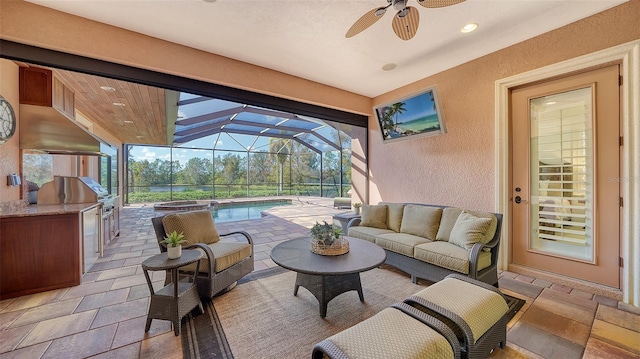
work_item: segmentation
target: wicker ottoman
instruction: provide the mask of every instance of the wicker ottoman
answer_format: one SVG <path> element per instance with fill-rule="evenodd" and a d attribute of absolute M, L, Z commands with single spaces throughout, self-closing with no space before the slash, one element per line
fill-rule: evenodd
<path fill-rule="evenodd" d="M 410 359 L 424 358 L 429 359 L 460 358 L 459 343 L 454 333 L 443 323 L 404 303 L 398 303 L 389 308 L 384 309 L 375 315 L 316 344 L 313 349 L 312 358 L 317 359 L 325 358 L 338 359 L 405 358 Z"/>
<path fill-rule="evenodd" d="M 460 341 L 462 356 L 469 358 L 486 358 L 498 344 L 502 349 L 506 343 L 506 327 L 508 320 L 506 315 L 509 310 L 506 300 L 497 288 L 487 284 L 461 275 L 453 274 L 408 298 L 404 302 L 441 321 L 451 328 Z"/>

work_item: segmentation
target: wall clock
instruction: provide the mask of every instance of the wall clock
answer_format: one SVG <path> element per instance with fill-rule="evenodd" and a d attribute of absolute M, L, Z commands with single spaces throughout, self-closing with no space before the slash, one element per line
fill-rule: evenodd
<path fill-rule="evenodd" d="M 14 135 L 16 128 L 16 118 L 15 113 L 10 103 L 4 98 L 0 96 L 0 144 L 5 142 Z"/>

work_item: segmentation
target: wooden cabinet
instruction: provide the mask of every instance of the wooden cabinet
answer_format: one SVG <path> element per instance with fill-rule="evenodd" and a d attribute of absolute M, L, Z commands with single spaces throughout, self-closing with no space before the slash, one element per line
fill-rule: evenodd
<path fill-rule="evenodd" d="M 10 298 L 55 289 L 79 285 L 81 281 L 82 263 L 81 216 L 77 213 L 1 218 L 0 223 L 0 287 L 0 299 Z"/>
<path fill-rule="evenodd" d="M 74 108 L 75 104 L 74 92 L 56 77 L 53 75 L 52 71 L 46 69 L 30 67 L 20 67 L 19 72 L 20 81 L 19 82 L 19 100 L 20 104 L 53 107 L 66 116 L 71 119 L 75 119 L 75 112 Z"/>

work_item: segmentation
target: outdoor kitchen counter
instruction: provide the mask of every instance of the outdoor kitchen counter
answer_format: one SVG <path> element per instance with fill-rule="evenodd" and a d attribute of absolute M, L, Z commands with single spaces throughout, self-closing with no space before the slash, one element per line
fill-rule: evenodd
<path fill-rule="evenodd" d="M 3 210 L 0 215 L 0 300 L 20 296 L 79 285 L 83 274 L 88 266 L 98 257 L 97 251 L 101 204 L 97 203 L 84 203 L 82 204 L 65 204 L 35 205 Z M 86 226 L 82 223 L 92 224 L 93 237 L 85 237 Z"/>
<path fill-rule="evenodd" d="M 101 205 L 101 203 L 80 203 L 78 204 L 58 204 L 36 205 L 32 205 L 8 209 L 0 210 L 0 218 L 23 217 L 51 215 L 62 214 L 79 213 Z"/>

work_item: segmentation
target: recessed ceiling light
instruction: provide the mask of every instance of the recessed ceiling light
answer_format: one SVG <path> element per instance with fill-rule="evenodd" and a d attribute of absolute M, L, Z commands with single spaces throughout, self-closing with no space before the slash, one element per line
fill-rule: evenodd
<path fill-rule="evenodd" d="M 120 102 L 116 102 L 112 103 L 114 106 L 118 106 L 122 107 L 126 105 L 125 104 Z"/>
<path fill-rule="evenodd" d="M 478 24 L 474 23 L 470 23 L 466 25 L 461 29 L 462 34 L 463 33 L 468 33 L 473 31 L 477 29 L 478 28 Z"/>
<path fill-rule="evenodd" d="M 134 123 L 134 121 L 128 120 L 124 120 L 124 123 L 130 124 Z"/>
<path fill-rule="evenodd" d="M 397 64 L 393 63 L 389 63 L 387 64 L 386 64 L 381 68 L 385 71 L 390 71 L 396 68 L 397 66 Z"/>
<path fill-rule="evenodd" d="M 555 101 L 549 101 L 544 103 L 546 105 L 552 105 L 558 103 Z"/>
<path fill-rule="evenodd" d="M 101 86 L 99 87 L 103 90 L 112 92 L 115 91 L 115 88 L 108 86 Z"/>
<path fill-rule="evenodd" d="M 143 138 L 146 136 L 141 135 L 137 135 L 136 138 Z"/>

